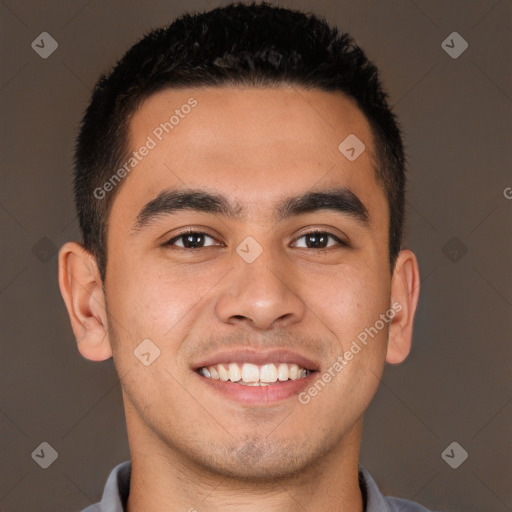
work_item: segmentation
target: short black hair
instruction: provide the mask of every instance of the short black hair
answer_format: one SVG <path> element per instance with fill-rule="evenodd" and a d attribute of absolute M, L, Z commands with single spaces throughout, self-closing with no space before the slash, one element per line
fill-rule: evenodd
<path fill-rule="evenodd" d="M 186 13 L 167 26 L 148 32 L 122 57 L 107 75 L 102 75 L 95 86 L 90 103 L 82 120 L 75 150 L 74 183 L 75 198 L 84 247 L 96 257 L 101 277 L 105 283 L 107 258 L 106 239 L 109 211 L 119 186 L 103 197 L 95 193 L 127 159 L 130 150 L 128 137 L 130 118 L 143 101 L 151 95 L 164 89 L 227 86 L 269 87 L 289 84 L 324 91 L 339 91 L 354 100 L 369 122 L 372 132 L 376 179 L 382 184 L 386 194 L 390 213 L 389 236 L 389 260 L 392 273 L 401 246 L 405 205 L 405 160 L 401 132 L 394 114 L 390 108 L 376 67 L 347 33 L 340 33 L 314 14 L 274 6 L 265 2 L 250 4 L 234 3 L 202 13 Z"/>

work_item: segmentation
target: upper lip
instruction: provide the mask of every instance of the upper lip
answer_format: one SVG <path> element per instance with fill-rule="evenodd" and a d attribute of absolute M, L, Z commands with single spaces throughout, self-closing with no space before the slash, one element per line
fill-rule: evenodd
<path fill-rule="evenodd" d="M 225 363 L 238 363 L 236 364 L 251 363 L 257 365 L 262 365 L 270 363 L 294 363 L 301 367 L 310 370 L 319 370 L 320 364 L 307 357 L 286 349 L 276 348 L 264 350 L 262 349 L 252 349 L 246 348 L 227 350 L 218 352 L 193 364 L 193 369 L 197 370 L 202 367 Z"/>

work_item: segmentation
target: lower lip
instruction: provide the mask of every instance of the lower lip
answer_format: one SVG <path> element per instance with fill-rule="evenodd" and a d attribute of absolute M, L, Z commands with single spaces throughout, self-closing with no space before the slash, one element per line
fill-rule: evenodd
<path fill-rule="evenodd" d="M 229 381 L 223 381 L 205 377 L 196 372 L 194 372 L 205 384 L 210 385 L 212 389 L 230 398 L 243 403 L 255 405 L 259 404 L 263 405 L 278 402 L 286 399 L 298 394 L 311 384 L 315 377 L 316 371 L 312 371 L 306 377 L 295 380 L 289 380 L 270 384 L 266 386 L 249 386 L 233 383 Z"/>

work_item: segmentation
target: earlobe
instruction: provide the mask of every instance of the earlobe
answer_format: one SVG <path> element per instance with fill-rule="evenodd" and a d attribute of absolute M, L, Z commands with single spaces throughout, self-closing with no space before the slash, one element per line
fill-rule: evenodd
<path fill-rule="evenodd" d="M 399 253 L 393 274 L 391 288 L 392 306 L 396 313 L 390 324 L 386 358 L 386 362 L 393 364 L 398 364 L 404 361 L 407 357 L 411 349 L 413 330 L 413 322 L 419 297 L 420 287 L 420 277 L 417 259 L 413 252 L 409 250 L 403 250 Z"/>
<path fill-rule="evenodd" d="M 112 357 L 112 352 L 108 335 L 108 328 L 104 294 L 101 280 L 95 257 L 81 245 L 75 242 L 68 242 L 62 246 L 59 252 L 59 287 L 69 315 L 72 328 L 75 335 L 79 351 L 83 357 L 95 361 L 100 361 Z"/>

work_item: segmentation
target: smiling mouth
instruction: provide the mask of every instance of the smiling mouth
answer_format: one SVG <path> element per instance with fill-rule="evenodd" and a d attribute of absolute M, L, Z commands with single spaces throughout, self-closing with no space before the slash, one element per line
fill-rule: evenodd
<path fill-rule="evenodd" d="M 314 371 L 300 366 L 294 363 L 269 363 L 261 365 L 257 365 L 250 363 L 222 363 L 213 365 L 200 367 L 196 371 L 205 378 L 227 382 L 227 381 L 238 384 L 248 386 L 265 386 L 276 385 L 291 380 L 301 380 Z"/>

